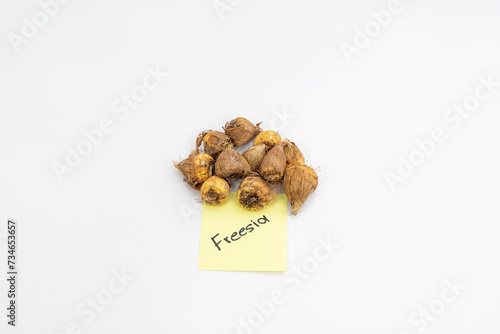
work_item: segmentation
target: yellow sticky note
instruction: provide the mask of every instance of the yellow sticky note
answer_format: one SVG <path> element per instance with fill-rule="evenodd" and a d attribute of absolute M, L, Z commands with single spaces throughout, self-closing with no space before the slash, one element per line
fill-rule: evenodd
<path fill-rule="evenodd" d="M 199 270 L 255 271 L 287 271 L 287 197 L 283 194 L 279 195 L 274 203 L 258 211 L 249 211 L 240 206 L 236 199 L 236 195 L 233 191 L 226 202 L 220 206 L 203 205 L 199 257 Z"/>

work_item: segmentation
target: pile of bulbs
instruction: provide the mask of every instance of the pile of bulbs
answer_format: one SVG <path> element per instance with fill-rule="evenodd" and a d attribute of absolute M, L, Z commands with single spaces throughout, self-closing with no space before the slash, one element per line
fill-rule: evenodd
<path fill-rule="evenodd" d="M 185 181 L 194 189 L 199 190 L 203 201 L 210 205 L 221 205 L 227 201 L 230 191 L 230 183 L 242 179 L 236 194 L 237 201 L 246 209 L 254 211 L 262 209 L 274 201 L 281 183 L 291 206 L 293 215 L 297 214 L 308 197 L 318 186 L 318 177 L 315 170 L 305 164 L 305 158 L 297 146 L 288 139 L 283 140 L 277 132 L 270 130 L 262 131 L 259 123 L 255 125 L 243 117 L 238 117 L 223 126 L 224 132 L 209 130 L 202 131 L 196 139 L 196 147 L 186 159 L 179 162 L 173 162 L 175 167 L 182 172 Z M 240 154 L 233 147 L 241 147 L 253 139 L 253 145 Z M 203 150 L 199 149 L 203 143 Z"/>

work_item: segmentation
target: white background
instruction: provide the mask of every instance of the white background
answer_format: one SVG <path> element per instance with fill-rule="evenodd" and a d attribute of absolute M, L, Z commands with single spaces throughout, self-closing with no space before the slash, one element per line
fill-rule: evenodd
<path fill-rule="evenodd" d="M 343 42 L 355 46 L 356 31 L 375 21 L 370 12 L 387 8 L 389 1 L 231 1 L 231 9 L 220 15 L 211 1 L 69 1 L 16 52 L 8 36 L 21 35 L 24 23 L 42 10 L 38 1 L 0 1 L 0 94 L 0 207 L 1 277 L 5 276 L 7 218 L 16 218 L 19 225 L 18 327 L 6 326 L 7 285 L 3 277 L 0 284 L 1 333 L 237 333 L 240 319 L 259 321 L 254 302 L 263 302 L 275 288 L 284 292 L 285 300 L 255 328 L 240 329 L 240 333 L 499 333 L 499 315 L 500 187 L 499 128 L 500 86 L 456 128 L 443 118 L 449 108 L 473 95 L 481 77 L 500 81 L 500 4 L 496 1 L 459 1 L 401 0 L 398 13 L 348 60 L 340 49 Z M 201 215 L 197 192 L 186 186 L 171 159 L 185 158 L 194 147 L 194 139 L 201 129 L 217 129 L 236 116 L 244 116 L 268 129 L 275 128 L 299 145 L 310 165 L 321 168 L 319 187 L 296 217 L 289 217 L 288 268 L 294 268 L 313 255 L 319 239 L 329 237 L 342 245 L 295 287 L 283 280 L 286 274 L 197 271 L 198 249 Z M 53 170 L 53 162 L 64 163 L 68 147 L 75 148 L 84 138 L 82 131 L 95 129 L 103 118 L 111 119 L 115 129 L 76 167 L 59 180 Z M 386 179 L 386 172 L 396 173 L 401 160 L 419 148 L 414 141 L 429 138 L 434 128 L 444 129 L 447 138 L 392 191 Z M 142 83 L 147 66 L 169 72 L 169 76 L 123 119 L 111 109 L 113 103 Z M 90 298 L 103 297 L 115 270 L 134 277 L 91 321 L 76 310 Z M 466 287 L 439 315 L 418 325 L 409 322 L 423 308 L 436 307 L 448 279 Z"/>

